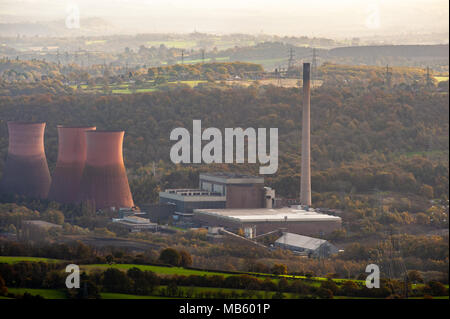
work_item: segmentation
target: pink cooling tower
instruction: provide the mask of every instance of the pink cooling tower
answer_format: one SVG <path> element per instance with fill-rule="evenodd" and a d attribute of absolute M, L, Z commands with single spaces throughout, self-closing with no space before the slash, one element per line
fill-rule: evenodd
<path fill-rule="evenodd" d="M 8 154 L 2 177 L 0 184 L 0 190 L 2 193 L 22 195 L 33 198 L 46 198 L 51 184 L 51 180 L 44 149 L 44 137 L 45 123 L 8 122 L 9 142 Z"/>
<path fill-rule="evenodd" d="M 58 125 L 58 157 L 56 166 L 52 176 L 52 182 L 49 193 L 48 198 L 61 203 L 74 203 L 80 200 L 80 184 L 86 160 L 86 139 L 85 132 L 95 130 L 97 127 L 67 127 Z"/>
<path fill-rule="evenodd" d="M 129 186 L 123 159 L 122 148 L 124 131 L 86 131 L 87 156 L 86 163 L 81 183 L 81 200 L 93 203 L 96 209 L 109 208 L 113 208 L 118 209 L 124 207 L 130 207 L 134 206 L 132 197 Z"/>

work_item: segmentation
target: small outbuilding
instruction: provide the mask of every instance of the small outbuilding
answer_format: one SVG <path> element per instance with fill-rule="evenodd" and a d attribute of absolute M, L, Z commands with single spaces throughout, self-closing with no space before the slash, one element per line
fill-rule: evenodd
<path fill-rule="evenodd" d="M 338 248 L 327 241 L 327 240 L 316 238 L 285 232 L 280 238 L 275 241 L 274 246 L 284 249 L 290 250 L 296 253 L 316 257 L 327 257 L 334 254 L 338 253 Z"/>

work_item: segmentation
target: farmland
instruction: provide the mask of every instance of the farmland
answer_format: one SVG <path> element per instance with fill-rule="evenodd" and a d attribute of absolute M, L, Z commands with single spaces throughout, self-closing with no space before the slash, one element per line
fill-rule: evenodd
<path fill-rule="evenodd" d="M 94 264 L 92 265 L 82 265 L 81 269 L 87 272 L 98 270 L 105 270 L 109 268 L 114 268 L 126 271 L 127 270 L 136 267 L 143 271 L 151 271 L 163 275 L 183 275 L 187 276 L 192 275 L 197 275 L 201 276 L 206 275 L 217 275 L 230 276 L 230 274 L 226 274 L 218 272 L 210 272 L 198 270 L 187 269 L 179 267 L 171 267 L 148 265 L 124 264 L 114 264 L 110 265 L 106 264 Z"/>
<path fill-rule="evenodd" d="M 187 85 L 192 88 L 196 86 L 201 83 L 205 83 L 208 81 L 200 80 L 188 80 L 186 81 L 179 81 L 167 82 L 164 86 L 160 85 L 155 85 L 153 81 L 146 81 L 137 88 L 134 88 L 132 83 L 113 84 L 109 85 L 107 89 L 113 94 L 124 94 L 143 93 L 156 91 L 160 90 L 164 87 L 168 87 L 178 85 Z M 105 91 L 105 87 L 101 85 L 98 85 L 91 87 L 85 84 L 77 86 L 75 85 L 70 86 L 74 89 L 84 93 L 100 93 Z"/>
<path fill-rule="evenodd" d="M 89 273 L 99 271 L 103 271 L 109 268 L 118 269 L 122 271 L 126 271 L 133 268 L 137 268 L 143 271 L 150 271 L 156 274 L 166 276 L 180 275 L 183 276 L 220 276 L 227 277 L 246 274 L 258 277 L 270 277 L 274 282 L 278 282 L 280 278 L 305 280 L 310 285 L 318 287 L 320 283 L 328 280 L 328 278 L 322 277 L 311 277 L 296 275 L 276 275 L 263 273 L 247 272 L 225 272 L 205 270 L 194 269 L 179 267 L 152 265 L 128 264 L 86 264 L 80 266 L 81 270 Z M 0 263 L 6 263 L 10 264 L 22 262 L 37 262 L 60 263 L 68 262 L 63 260 L 34 257 L 26 257 L 18 256 L 14 257 L 8 256 L 0 256 Z M 365 284 L 365 280 L 361 280 L 338 278 L 334 278 L 333 280 L 336 284 L 340 285 L 346 281 L 352 281 L 361 286 Z M 422 287 L 424 284 L 413 284 L 413 288 Z M 448 283 L 444 287 L 449 288 Z"/>
<path fill-rule="evenodd" d="M 64 291 L 60 290 L 52 289 L 43 289 L 21 288 L 8 288 L 8 292 L 14 294 L 21 295 L 25 293 L 28 293 L 32 295 L 39 295 L 47 299 L 66 299 L 66 295 Z"/>
<path fill-rule="evenodd" d="M 280 278 L 293 279 L 300 279 L 307 280 L 312 286 L 319 286 L 321 282 L 328 280 L 324 277 L 312 277 L 289 275 L 276 275 L 261 273 L 255 273 L 251 272 L 243 273 L 236 272 L 231 273 L 225 272 L 204 270 L 192 269 L 177 267 L 150 265 L 128 264 L 91 264 L 87 265 L 80 265 L 81 271 L 85 271 L 88 273 L 98 271 L 103 271 L 109 268 L 120 269 L 118 270 L 126 271 L 132 268 L 137 268 L 143 271 L 151 271 L 159 275 L 169 276 L 178 275 L 188 276 L 192 275 L 201 276 L 221 276 L 226 277 L 246 274 L 261 277 L 271 277 L 276 283 Z M 0 263 L 5 262 L 5 263 L 32 262 L 65 262 L 61 260 L 43 258 L 31 257 L 18 257 L 0 256 Z M 349 279 L 332 279 L 338 284 L 348 280 Z M 364 284 L 364 280 L 351 280 L 360 285 Z"/>
<path fill-rule="evenodd" d="M 53 263 L 64 262 L 63 260 L 51 259 L 49 258 L 33 257 L 13 256 L 0 256 L 0 263 L 6 263 L 11 264 L 19 262 L 38 262 Z"/>

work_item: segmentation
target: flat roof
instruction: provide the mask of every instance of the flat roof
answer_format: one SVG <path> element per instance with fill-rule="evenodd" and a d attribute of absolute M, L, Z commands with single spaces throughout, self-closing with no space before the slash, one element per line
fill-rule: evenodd
<path fill-rule="evenodd" d="M 149 223 L 150 221 L 149 219 L 136 216 L 126 216 L 128 217 L 124 217 L 123 220 L 134 223 L 138 224 Z"/>
<path fill-rule="evenodd" d="M 159 197 L 187 202 L 208 201 L 225 201 L 226 197 L 220 193 L 207 191 L 199 189 L 167 189 L 163 192 L 159 192 Z"/>
<path fill-rule="evenodd" d="M 22 222 L 29 225 L 33 225 L 44 228 L 50 228 L 55 227 L 60 228 L 63 226 L 56 224 L 40 220 L 26 220 Z"/>
<path fill-rule="evenodd" d="M 292 221 L 341 221 L 340 217 L 319 213 L 312 211 L 307 211 L 303 209 L 287 207 L 285 208 L 272 209 L 268 208 L 248 209 L 194 209 L 194 213 L 208 215 L 230 220 L 237 222 L 267 222 L 271 221 L 275 222 Z"/>
<path fill-rule="evenodd" d="M 275 241 L 275 243 L 285 245 L 313 250 L 317 250 L 320 246 L 326 242 L 326 240 L 301 235 L 292 233 L 284 233 L 279 239 Z"/>
<path fill-rule="evenodd" d="M 199 176 L 200 180 L 216 182 L 227 184 L 247 184 L 264 183 L 264 177 L 256 176 L 226 172 L 214 172 L 212 173 L 208 172 L 206 173 L 200 173 Z"/>

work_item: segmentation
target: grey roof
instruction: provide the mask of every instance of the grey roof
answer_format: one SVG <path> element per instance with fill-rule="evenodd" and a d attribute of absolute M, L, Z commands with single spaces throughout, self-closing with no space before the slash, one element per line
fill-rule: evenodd
<path fill-rule="evenodd" d="M 296 234 L 292 233 L 285 233 L 274 243 L 281 244 L 285 244 L 291 246 L 307 249 L 311 250 L 315 250 L 319 248 L 322 244 L 326 242 L 326 240 L 310 237 Z"/>
<path fill-rule="evenodd" d="M 268 208 L 244 209 L 194 209 L 194 213 L 208 215 L 239 222 L 252 222 L 250 223 L 259 222 L 290 222 L 309 221 L 313 222 L 328 221 L 341 221 L 340 217 L 318 213 L 314 211 L 310 210 L 307 211 L 303 209 L 285 207 L 283 208 L 274 208 L 276 209 Z"/>
<path fill-rule="evenodd" d="M 43 228 L 48 229 L 53 227 L 60 228 L 63 226 L 56 224 L 40 220 L 27 220 L 22 222 L 25 224 L 32 225 L 34 225 Z"/>
<path fill-rule="evenodd" d="M 206 176 L 222 177 L 227 178 L 263 178 L 263 177 L 252 175 L 242 174 L 230 172 L 207 172 L 205 173 L 201 173 L 201 175 Z"/>
<path fill-rule="evenodd" d="M 264 184 L 264 177 L 240 174 L 225 172 L 216 172 L 214 173 L 200 173 L 199 177 L 201 181 L 205 181 L 221 183 L 226 184 Z"/>

